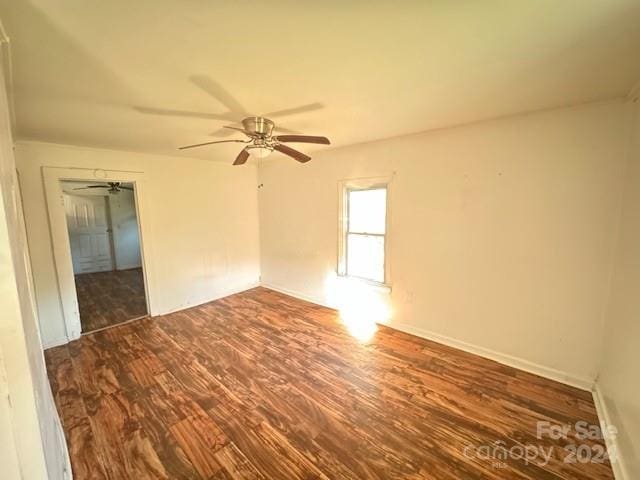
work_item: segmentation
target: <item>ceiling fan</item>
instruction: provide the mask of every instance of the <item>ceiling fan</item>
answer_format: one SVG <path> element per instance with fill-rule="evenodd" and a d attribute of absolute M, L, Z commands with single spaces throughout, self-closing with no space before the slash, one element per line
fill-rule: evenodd
<path fill-rule="evenodd" d="M 127 190 L 134 191 L 133 187 L 130 187 L 122 185 L 122 182 L 106 182 L 106 185 L 90 185 L 90 186 L 74 188 L 73 190 L 93 189 L 98 188 L 106 188 L 109 194 L 116 194 L 123 190 Z"/>
<path fill-rule="evenodd" d="M 213 144 L 234 142 L 247 144 L 241 151 L 233 163 L 233 165 L 242 165 L 246 162 L 250 155 L 260 158 L 264 158 L 275 150 L 289 156 L 302 163 L 309 161 L 311 157 L 284 144 L 290 142 L 307 143 L 329 145 L 330 142 L 328 138 L 321 136 L 293 135 L 271 135 L 275 126 L 274 122 L 264 117 L 248 117 L 241 121 L 243 128 L 227 126 L 225 128 L 236 130 L 245 134 L 249 140 L 241 140 L 237 139 L 229 140 L 222 140 L 207 142 L 179 147 L 180 150 L 194 148 Z"/>

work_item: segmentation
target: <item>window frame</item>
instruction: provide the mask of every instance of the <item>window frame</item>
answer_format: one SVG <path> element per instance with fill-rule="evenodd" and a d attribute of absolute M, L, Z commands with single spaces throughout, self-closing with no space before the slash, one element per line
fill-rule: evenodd
<path fill-rule="evenodd" d="M 392 187 L 392 176 L 377 177 L 343 180 L 339 182 L 339 207 L 338 264 L 337 272 L 339 276 L 355 280 L 390 291 L 391 279 L 389 261 L 390 231 L 390 210 Z M 385 216 L 385 234 L 351 232 L 355 235 L 384 237 L 383 282 L 353 275 L 349 275 L 347 269 L 349 224 L 349 194 L 354 191 L 376 190 L 377 189 L 386 189 Z"/>

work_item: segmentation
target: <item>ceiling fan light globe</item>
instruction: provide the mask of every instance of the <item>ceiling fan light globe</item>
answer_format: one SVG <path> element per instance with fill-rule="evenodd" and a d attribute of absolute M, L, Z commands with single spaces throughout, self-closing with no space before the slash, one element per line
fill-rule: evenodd
<path fill-rule="evenodd" d="M 272 153 L 272 149 L 271 149 L 267 147 L 260 146 L 256 146 L 256 147 L 249 148 L 249 153 L 254 157 L 260 159 L 266 158 L 268 156 Z"/>

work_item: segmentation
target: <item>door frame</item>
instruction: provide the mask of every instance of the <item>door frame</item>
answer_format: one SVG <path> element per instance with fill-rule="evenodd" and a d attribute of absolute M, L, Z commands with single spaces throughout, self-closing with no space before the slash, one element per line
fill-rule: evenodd
<path fill-rule="evenodd" d="M 82 333 L 68 231 L 63 196 L 62 181 L 81 181 L 98 182 L 119 181 L 133 184 L 137 218 L 147 311 L 150 316 L 158 315 L 153 270 L 151 243 L 144 240 L 152 238 L 147 212 L 145 172 L 132 171 L 74 168 L 42 167 L 42 170 L 54 260 L 54 266 L 57 278 L 59 296 L 65 325 L 67 340 L 71 341 L 79 338 Z"/>

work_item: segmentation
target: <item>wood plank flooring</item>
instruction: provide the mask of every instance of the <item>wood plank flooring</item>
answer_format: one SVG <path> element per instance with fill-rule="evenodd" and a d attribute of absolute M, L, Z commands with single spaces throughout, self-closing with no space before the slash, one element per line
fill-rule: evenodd
<path fill-rule="evenodd" d="M 591 394 L 382 326 L 367 344 L 352 338 L 335 311 L 307 303 L 261 287 L 195 308 L 152 319 L 148 318 L 85 336 L 67 346 L 46 351 L 49 376 L 68 441 L 75 479 L 452 479 L 613 479 L 609 463 L 565 463 L 565 447 L 575 441 L 574 431 L 565 439 L 536 438 L 536 421 L 546 421 L 562 426 L 581 420 L 598 424 Z M 497 445 L 508 449 L 530 445 L 552 448 L 553 456 L 545 466 L 540 458 L 486 458 L 479 447 Z"/>
<path fill-rule="evenodd" d="M 134 269 L 89 273 L 75 275 L 75 278 L 82 332 L 88 332 L 114 325 L 146 315 L 147 311 L 142 268 L 134 268 Z"/>

